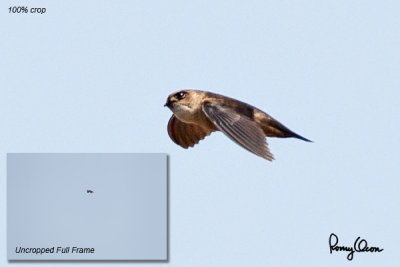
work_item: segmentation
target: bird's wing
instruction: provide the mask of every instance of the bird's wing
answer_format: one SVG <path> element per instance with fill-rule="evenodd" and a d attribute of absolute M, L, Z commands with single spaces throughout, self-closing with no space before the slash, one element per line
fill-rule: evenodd
<path fill-rule="evenodd" d="M 168 126 L 168 133 L 171 139 L 177 144 L 184 148 L 192 147 L 207 136 L 210 135 L 213 130 L 203 128 L 197 125 L 185 123 L 181 121 L 173 115 L 172 115 L 169 121 Z"/>
<path fill-rule="evenodd" d="M 271 161 L 274 157 L 269 150 L 268 147 L 263 130 L 258 125 L 258 124 L 246 116 L 239 113 L 231 108 L 213 104 L 209 102 L 205 102 L 203 105 L 203 110 L 206 115 L 215 126 L 218 129 L 235 142 L 249 151 L 261 157 Z"/>

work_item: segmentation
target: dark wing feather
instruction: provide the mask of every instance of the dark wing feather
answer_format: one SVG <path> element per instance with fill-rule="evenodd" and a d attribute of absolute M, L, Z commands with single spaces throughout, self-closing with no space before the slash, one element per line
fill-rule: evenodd
<path fill-rule="evenodd" d="M 249 151 L 261 157 L 271 161 L 274 157 L 269 150 L 265 139 L 265 135 L 262 129 L 258 125 L 258 124 L 246 116 L 242 115 L 231 108 L 206 102 L 203 106 L 203 110 L 206 115 L 215 126 L 232 140 Z"/>
<path fill-rule="evenodd" d="M 169 121 L 168 126 L 168 133 L 171 139 L 177 144 L 184 148 L 192 147 L 207 136 L 211 134 L 212 130 L 210 129 L 205 129 L 197 125 L 185 123 L 181 121 L 173 115 L 172 115 Z"/>

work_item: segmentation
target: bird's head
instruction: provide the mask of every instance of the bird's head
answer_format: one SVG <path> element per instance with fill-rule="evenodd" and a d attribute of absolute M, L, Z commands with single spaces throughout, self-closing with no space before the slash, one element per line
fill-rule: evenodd
<path fill-rule="evenodd" d="M 201 101 L 204 95 L 204 92 L 196 90 L 180 90 L 169 95 L 166 102 L 167 103 L 163 106 L 167 106 L 176 116 L 184 121 L 188 119 L 187 117 L 191 116 L 197 112 L 201 109 Z"/>
<path fill-rule="evenodd" d="M 163 105 L 168 107 L 173 111 L 174 106 L 178 104 L 184 104 L 185 102 L 189 102 L 188 99 L 189 91 L 187 90 L 183 90 L 181 91 L 175 92 L 169 95 L 167 99 L 166 103 L 167 104 Z"/>

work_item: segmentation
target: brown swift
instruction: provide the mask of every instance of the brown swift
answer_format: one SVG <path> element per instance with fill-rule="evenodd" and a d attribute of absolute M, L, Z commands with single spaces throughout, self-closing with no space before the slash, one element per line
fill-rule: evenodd
<path fill-rule="evenodd" d="M 309 142 L 311 141 L 295 133 L 273 118 L 266 113 L 257 108 L 243 102 L 224 96 L 209 92 L 197 90 L 183 90 L 170 94 L 165 105 L 169 107 L 173 113 L 168 124 L 168 132 L 171 139 L 177 144 L 184 148 L 192 147 L 214 131 L 221 131 L 232 140 L 242 147 L 255 154 L 270 161 L 274 159 L 268 147 L 265 137 L 278 137 L 282 138 L 293 137 Z"/>

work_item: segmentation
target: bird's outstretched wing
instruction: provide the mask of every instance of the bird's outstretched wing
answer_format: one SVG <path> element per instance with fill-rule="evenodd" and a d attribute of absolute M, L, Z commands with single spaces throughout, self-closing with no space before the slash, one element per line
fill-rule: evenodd
<path fill-rule="evenodd" d="M 173 115 L 172 115 L 169 121 L 168 126 L 168 133 L 171 139 L 177 144 L 184 148 L 192 147 L 207 136 L 210 135 L 213 130 L 203 128 L 197 125 L 185 123 L 181 121 Z"/>
<path fill-rule="evenodd" d="M 251 152 L 265 159 L 272 161 L 274 158 L 268 148 L 268 147 L 263 130 L 258 126 L 256 122 L 245 116 L 240 114 L 233 109 L 225 106 L 216 105 L 206 101 L 203 105 L 203 110 L 206 115 L 215 126 L 218 129 L 239 145 Z"/>

